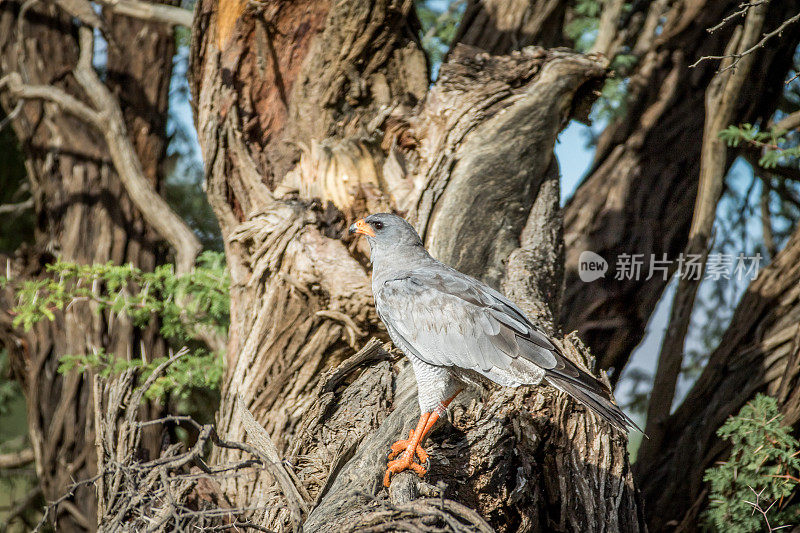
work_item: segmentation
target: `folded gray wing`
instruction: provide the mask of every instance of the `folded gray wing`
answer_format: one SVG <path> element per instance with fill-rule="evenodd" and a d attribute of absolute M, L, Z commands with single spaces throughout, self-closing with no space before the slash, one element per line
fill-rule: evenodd
<path fill-rule="evenodd" d="M 443 267 L 410 272 L 399 278 L 386 281 L 375 294 L 378 311 L 401 348 L 430 364 L 440 366 L 453 366 L 474 370 L 502 383 L 514 375 L 514 381 L 525 383 L 525 369 L 531 365 L 515 363 L 521 359 L 544 370 L 559 367 L 562 359 L 548 337 L 533 326 L 516 306 L 496 291 L 483 284 L 456 271 Z"/>

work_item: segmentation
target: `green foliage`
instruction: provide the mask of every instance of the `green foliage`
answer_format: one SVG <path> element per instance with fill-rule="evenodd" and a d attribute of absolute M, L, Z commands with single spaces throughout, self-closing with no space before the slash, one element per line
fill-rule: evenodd
<path fill-rule="evenodd" d="M 565 27 L 565 32 L 567 36 L 575 42 L 575 49 L 582 52 L 588 51 L 593 45 L 597 35 L 601 6 L 600 0 L 577 0 L 574 10 L 575 17 Z"/>
<path fill-rule="evenodd" d="M 156 379 L 144 395 L 149 399 L 163 399 L 168 393 L 179 400 L 188 400 L 194 389 L 218 389 L 224 372 L 224 354 L 198 349 L 180 358 L 168 367 L 163 375 Z M 144 382 L 158 366 L 167 360 L 167 358 L 159 358 L 146 362 L 141 359 L 126 360 L 101 350 L 95 353 L 82 355 L 65 355 L 61 357 L 58 372 L 64 374 L 76 370 L 81 372 L 90 370 L 103 377 L 112 377 L 132 368 L 140 369 L 139 379 Z"/>
<path fill-rule="evenodd" d="M 228 276 L 224 266 L 224 257 L 222 253 L 206 251 L 199 257 L 197 266 L 189 274 L 177 276 L 172 264 L 160 265 L 152 272 L 145 272 L 131 264 L 120 266 L 111 264 L 82 265 L 60 261 L 46 267 L 53 277 L 23 281 L 17 290 L 18 304 L 13 310 L 15 317 L 13 323 L 15 327 L 22 325 L 27 331 L 42 319 L 55 320 L 54 312 L 81 301 L 93 302 L 95 312 L 109 311 L 114 314 L 128 316 L 137 327 L 144 327 L 156 316 L 161 319 L 161 333 L 166 338 L 181 343 L 197 337 L 202 328 L 211 328 L 224 335 L 229 321 Z"/>
<path fill-rule="evenodd" d="M 748 533 L 768 529 L 765 519 L 773 529 L 782 524 L 796 523 L 800 516 L 800 505 L 792 504 L 790 497 L 800 481 L 800 444 L 791 433 L 791 428 L 783 425 L 783 416 L 779 412 L 776 400 L 760 393 L 754 400 L 743 407 L 737 416 L 731 417 L 717 432 L 718 436 L 731 442 L 732 448 L 729 460 L 707 470 L 703 480 L 710 484 L 709 505 L 704 515 L 704 522 L 711 530 L 735 533 Z"/>
<path fill-rule="evenodd" d="M 758 164 L 767 169 L 774 168 L 781 164 L 785 164 L 800 156 L 800 146 L 787 146 L 786 131 L 773 128 L 767 131 L 762 131 L 757 127 L 746 123 L 738 126 L 731 125 L 718 133 L 719 138 L 723 140 L 728 146 L 736 147 L 743 143 L 762 149 L 761 155 Z"/>
<path fill-rule="evenodd" d="M 162 336 L 176 346 L 188 344 L 198 345 L 203 333 L 212 332 L 225 336 L 229 323 L 229 278 L 222 253 L 207 251 L 199 256 L 196 267 L 189 273 L 176 276 L 172 265 L 161 265 L 152 272 L 146 272 L 131 265 L 116 266 L 112 264 L 82 265 L 60 261 L 47 267 L 52 276 L 42 279 L 22 281 L 16 288 L 18 304 L 14 309 L 14 325 L 29 329 L 43 319 L 54 320 L 56 311 L 83 302 L 91 303 L 95 312 L 107 311 L 113 315 L 128 317 L 136 327 L 144 328 L 157 318 Z M 196 389 L 217 390 L 225 367 L 222 354 L 210 352 L 206 347 L 196 347 L 190 353 L 174 362 L 163 376 L 157 380 L 148 392 L 148 397 L 160 398 L 169 392 L 178 399 L 186 400 L 190 392 Z M 140 379 L 145 379 L 164 359 L 145 360 L 123 358 L 100 350 L 90 354 L 69 354 L 61 357 L 59 372 L 92 370 L 102 376 L 112 376 L 131 368 L 141 368 Z M 3 285 L 11 282 L 0 278 Z"/>

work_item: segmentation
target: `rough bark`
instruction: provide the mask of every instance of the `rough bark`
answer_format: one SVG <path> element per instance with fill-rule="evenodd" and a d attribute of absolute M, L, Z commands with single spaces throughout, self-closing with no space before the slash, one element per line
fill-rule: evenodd
<path fill-rule="evenodd" d="M 732 25 L 710 34 L 706 31 L 739 6 L 738 1 L 712 2 L 677 1 L 650 3 L 646 15 L 630 17 L 630 24 L 642 24 L 630 45 L 639 62 L 631 74 L 625 113 L 609 125 L 600 138 L 591 171 L 565 209 L 566 289 L 561 319 L 567 330 L 577 330 L 596 356 L 601 369 L 613 369 L 610 377 L 615 383 L 630 354 L 643 337 L 648 320 L 667 283 L 659 275 L 646 280 L 647 262 L 640 280 L 612 280 L 614 263 L 621 254 L 643 254 L 646 261 L 651 257 L 675 259 L 685 249 L 697 188 L 704 117 L 704 93 L 719 66 L 715 61 L 704 61 L 694 68 L 688 67 L 702 56 L 722 54 L 731 38 Z M 784 32 L 783 39 L 757 51 L 752 72 L 745 81 L 740 94 L 759 96 L 743 98 L 731 116 L 731 123 L 766 121 L 775 108 L 800 35 L 794 26 Z M 577 274 L 578 256 L 586 249 L 606 257 L 613 269 L 605 278 L 591 283 L 581 282 Z M 765 31 L 773 29 L 800 8 L 797 2 L 783 2 L 770 8 L 764 25 Z M 664 16 L 664 25 L 657 32 L 659 16 Z"/>
<path fill-rule="evenodd" d="M 454 41 L 461 44 L 473 46 L 494 54 L 505 54 L 515 50 L 519 50 L 526 46 L 535 45 L 549 48 L 569 45 L 564 33 L 564 24 L 567 12 L 568 3 L 560 0 L 470 0 L 461 19 Z"/>
<path fill-rule="evenodd" d="M 750 72 L 754 58 L 749 54 L 739 60 L 730 57 L 722 61 L 720 69 L 706 90 L 705 104 L 706 116 L 703 133 L 698 190 L 685 255 L 699 257 L 705 263 L 716 217 L 717 205 L 722 195 L 727 159 L 727 145 L 717 134 L 730 124 L 734 108 L 741 97 L 741 89 Z M 670 414 L 677 384 L 683 364 L 684 346 L 696 297 L 705 269 L 701 268 L 698 276 L 679 276 L 669 320 L 662 345 L 647 408 L 647 420 L 645 431 L 649 437 L 640 448 L 636 458 L 645 462 L 650 460 L 648 454 L 659 447 L 664 421 Z M 736 30 L 726 50 L 726 57 L 741 54 L 760 40 L 765 14 L 770 4 L 766 2 L 749 10 L 743 23 Z"/>
<path fill-rule="evenodd" d="M 553 144 L 559 131 L 603 79 L 603 61 L 570 53 L 533 49 L 497 57 L 464 46 L 453 50 L 434 87 L 428 91 L 426 63 L 416 40 L 416 21 L 410 2 L 306 2 L 292 11 L 267 2 L 256 11 L 245 10 L 230 28 L 224 14 L 238 6 L 203 1 L 198 5 L 193 37 L 192 71 L 197 124 L 207 168 L 207 190 L 222 227 L 232 278 L 232 309 L 227 371 L 217 421 L 222 438 L 241 440 L 247 434 L 240 404 L 249 409 L 267 430 L 291 469 L 310 510 L 304 526 L 310 531 L 340 531 L 374 524 L 381 505 L 391 505 L 400 514 L 411 491 L 432 493 L 412 480 L 392 482 L 391 503 L 376 503 L 388 443 L 406 430 L 417 410 L 413 378 L 405 362 L 381 358 L 356 375 L 363 363 L 342 362 L 368 334 L 383 335 L 372 306 L 364 243 L 340 240 L 346 227 L 357 215 L 391 209 L 406 214 L 416 225 L 434 255 L 505 290 L 542 321 L 558 310 L 559 278 L 560 232 Z M 538 388 L 513 391 L 496 389 L 457 400 L 451 426 L 433 432 L 433 470 L 428 480 L 445 483 L 444 498 L 464 502 L 498 530 L 527 529 L 639 531 L 641 521 L 622 439 L 553 390 Z M 260 476 L 223 482 L 223 491 L 240 505 L 265 506 L 258 522 L 275 530 L 292 522 L 273 478 Z M 537 260 L 548 262 L 541 278 L 530 278 Z M 565 348 L 579 360 L 584 357 L 571 339 Z M 231 462 L 232 452 L 221 450 L 214 461 Z M 542 294 L 550 295 L 556 309 L 541 303 Z"/>
<path fill-rule="evenodd" d="M 679 524 L 682 531 L 697 531 L 697 513 L 705 507 L 706 497 L 703 472 L 717 461 L 725 458 L 728 448 L 716 435 L 716 430 L 759 391 L 777 397 L 787 424 L 796 425 L 800 419 L 800 399 L 798 355 L 800 350 L 800 232 L 796 231 L 785 247 L 751 284 L 738 306 L 731 323 L 717 349 L 713 352 L 705 369 L 683 403 L 665 423 L 666 433 L 650 460 L 636 465 L 637 475 L 647 502 L 646 510 L 651 531 L 670 530 Z"/>
<path fill-rule="evenodd" d="M 148 270 L 165 257 L 156 236 L 149 230 L 127 196 L 111 162 L 101 134 L 74 117 L 62 113 L 51 104 L 28 101 L 11 124 L 23 147 L 37 218 L 36 245 L 17 256 L 16 276 L 44 276 L 44 264 L 56 256 L 81 263 L 131 263 Z M 10 347 L 15 370 L 26 394 L 30 440 L 35 454 L 37 473 L 46 500 L 53 501 L 62 496 L 74 480 L 91 477 L 95 468 L 91 377 L 80 373 L 60 374 L 56 371 L 60 355 L 88 353 L 96 349 L 137 357 L 142 348 L 150 358 L 164 355 L 165 348 L 154 327 L 140 333 L 124 320 L 115 319 L 112 326 L 107 316 L 94 314 L 89 304 L 76 304 L 51 322 L 41 323 L 27 334 L 4 328 L 3 343 Z M 158 168 L 166 150 L 165 116 L 174 40 L 170 30 L 138 22 L 122 23 L 116 19 L 108 34 L 117 46 L 139 42 L 136 54 L 111 48 L 108 55 L 109 86 L 120 95 L 127 125 L 147 178 L 156 185 L 160 176 Z M 80 99 L 85 98 L 71 72 L 78 60 L 77 37 L 71 16 L 50 3 L 29 3 L 21 14 L 21 3 L 11 1 L 0 4 L 0 68 L 3 73 L 20 72 L 26 83 L 55 86 Z M 83 486 L 60 506 L 53 519 L 60 531 L 95 529 L 95 501 L 93 489 Z M 4 316 L 15 303 L 7 294 L 2 303 Z M 2 103 L 8 111 L 17 103 L 5 97 Z"/>

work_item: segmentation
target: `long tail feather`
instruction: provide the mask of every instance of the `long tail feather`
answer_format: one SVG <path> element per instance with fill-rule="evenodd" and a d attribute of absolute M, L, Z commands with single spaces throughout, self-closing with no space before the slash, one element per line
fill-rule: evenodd
<path fill-rule="evenodd" d="M 616 405 L 612 402 L 610 392 L 594 377 L 581 370 L 571 362 L 567 364 L 575 368 L 569 368 L 564 371 L 554 369 L 546 371 L 546 380 L 556 388 L 568 394 L 602 418 L 621 431 L 627 433 L 629 429 L 635 429 L 643 433 L 642 429 Z"/>

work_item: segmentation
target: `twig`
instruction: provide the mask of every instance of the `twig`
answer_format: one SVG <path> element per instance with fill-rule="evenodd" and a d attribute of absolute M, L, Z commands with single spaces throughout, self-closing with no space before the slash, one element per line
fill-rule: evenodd
<path fill-rule="evenodd" d="M 694 68 L 701 62 L 705 60 L 726 59 L 734 59 L 731 63 L 720 70 L 719 72 L 723 72 L 727 70 L 735 68 L 742 58 L 752 53 L 756 50 L 762 47 L 772 38 L 782 33 L 786 28 L 800 19 L 800 12 L 784 21 L 780 26 L 771 32 L 763 35 L 759 41 L 742 52 L 731 54 L 716 56 L 703 56 L 689 67 Z M 767 2 L 759 2 L 756 6 L 760 5 Z"/>
<path fill-rule="evenodd" d="M 741 9 L 727 16 L 718 24 L 707 29 L 707 33 L 713 33 L 718 30 L 725 26 L 728 22 L 737 17 L 746 15 L 749 9 L 756 6 L 764 3 L 769 0 L 756 0 L 749 2 L 743 2 L 739 7 Z"/>
<path fill-rule="evenodd" d="M 98 2 L 112 11 L 117 14 L 152 22 L 158 22 L 167 24 L 171 26 L 183 26 L 191 29 L 192 24 L 193 13 L 187 9 L 161 4 L 152 4 L 135 0 L 98 0 Z"/>
<path fill-rule="evenodd" d="M 34 459 L 34 452 L 31 448 L 27 448 L 18 452 L 4 454 L 0 454 L 0 469 L 5 469 L 18 468 L 32 462 Z"/>
<path fill-rule="evenodd" d="M 49 515 L 56 510 L 59 505 L 73 497 L 76 490 L 82 486 L 92 484 L 101 478 L 102 474 L 98 474 L 90 478 L 73 483 L 63 495 L 55 501 L 50 503 L 46 506 L 44 514 L 34 530 L 34 533 L 41 531 L 44 526 L 47 522 Z"/>
<path fill-rule="evenodd" d="M 33 198 L 17 203 L 0 205 L 0 214 L 15 213 L 33 208 L 34 204 Z"/>

